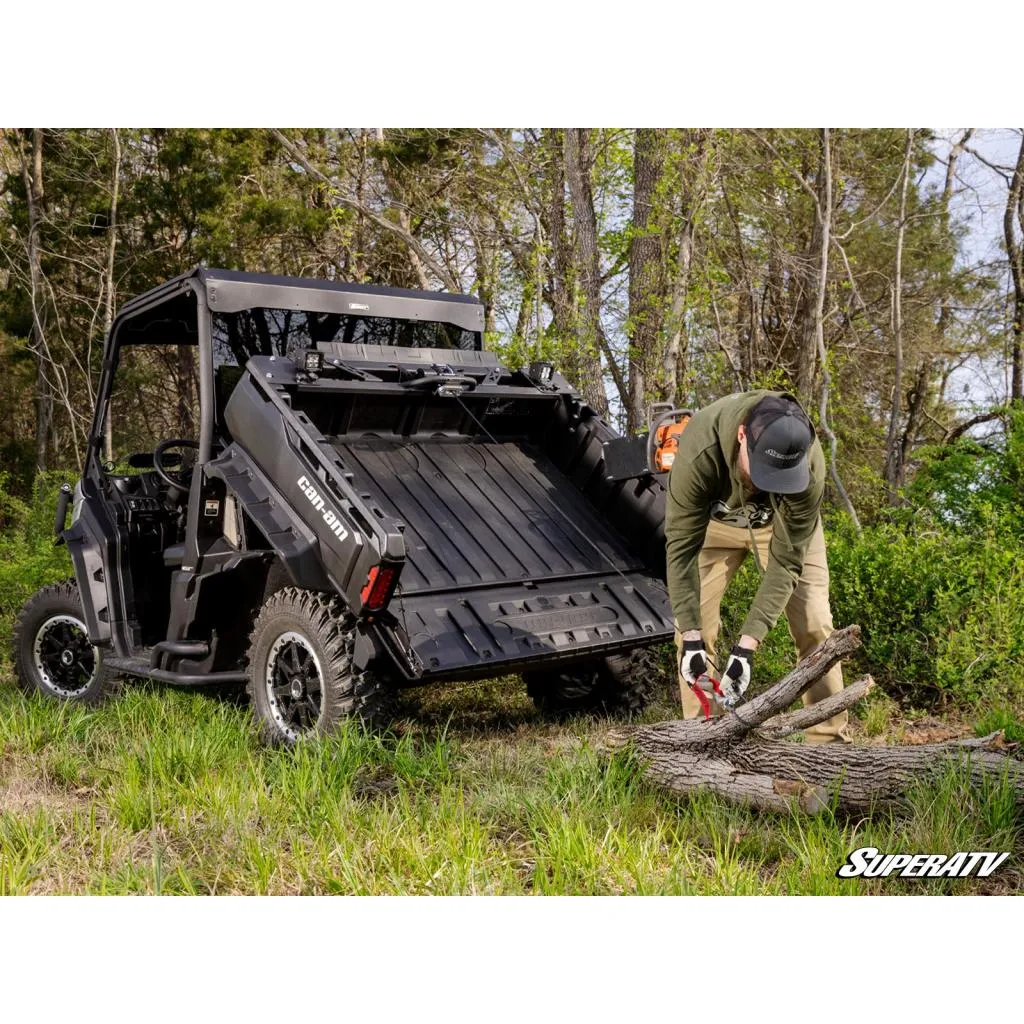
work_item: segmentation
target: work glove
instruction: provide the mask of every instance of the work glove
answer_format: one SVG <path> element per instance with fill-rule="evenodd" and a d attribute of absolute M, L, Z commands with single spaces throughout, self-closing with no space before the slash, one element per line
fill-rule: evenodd
<path fill-rule="evenodd" d="M 711 702 L 721 705 L 728 703 L 718 680 L 712 678 L 703 641 L 684 641 L 679 667 L 680 674 L 697 698 L 706 720 L 711 718 L 712 711 Z"/>
<path fill-rule="evenodd" d="M 738 702 L 750 684 L 752 668 L 753 649 L 737 645 L 732 649 L 726 670 L 721 680 L 722 689 L 730 706 Z"/>
<path fill-rule="evenodd" d="M 708 666 L 705 646 L 703 640 L 684 641 L 682 653 L 680 658 L 679 669 L 680 674 L 686 683 L 692 687 L 696 684 L 697 680 L 708 673 Z"/>

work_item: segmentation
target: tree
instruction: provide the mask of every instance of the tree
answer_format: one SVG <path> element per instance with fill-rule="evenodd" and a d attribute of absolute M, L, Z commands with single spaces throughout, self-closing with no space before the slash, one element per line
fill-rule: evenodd
<path fill-rule="evenodd" d="M 1009 187 L 1003 222 L 1004 234 L 1013 292 L 1013 308 L 1011 329 L 1011 384 L 1010 397 L 1012 402 L 1024 402 L 1024 326 L 1024 240 L 1018 237 L 1018 230 L 1024 237 L 1024 133 L 1022 133 L 1021 144 Z"/>
<path fill-rule="evenodd" d="M 664 131 L 653 129 L 637 129 L 635 133 L 633 209 L 629 249 L 628 396 L 626 407 L 626 429 L 631 433 L 639 432 L 644 422 L 644 413 L 650 396 L 657 387 L 656 373 L 659 345 L 665 314 L 666 268 L 664 235 L 655 213 L 655 197 L 664 175 L 666 140 Z"/>

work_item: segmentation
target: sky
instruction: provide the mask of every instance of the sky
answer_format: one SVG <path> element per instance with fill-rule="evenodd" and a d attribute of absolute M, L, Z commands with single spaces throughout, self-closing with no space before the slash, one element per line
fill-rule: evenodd
<path fill-rule="evenodd" d="M 958 163 L 958 183 L 952 204 L 954 216 L 969 227 L 964 249 L 964 260 L 970 264 L 1005 261 L 1002 220 L 1006 202 L 1007 182 L 970 152 L 965 152 Z M 976 410 L 1004 401 L 1008 394 L 1008 360 L 1002 359 L 983 362 L 976 360 L 952 374 L 947 395 L 965 410 Z M 1020 129 L 977 129 L 968 145 L 990 163 L 1010 168 L 1016 163 L 1020 146 Z M 934 147 L 941 160 L 926 173 L 926 184 L 942 188 L 950 141 L 960 138 L 963 128 L 936 129 L 939 136 Z"/>
<path fill-rule="evenodd" d="M 987 259 L 999 259 L 1002 255 L 1002 220 L 1006 197 L 1006 185 L 998 175 L 970 153 L 965 153 L 959 161 L 958 172 L 960 187 L 954 201 L 956 212 L 970 224 L 967 255 L 974 262 Z M 968 145 L 992 163 L 1011 168 L 1015 165 L 1020 145 L 1020 129 L 977 129 Z M 935 147 L 938 155 L 944 160 L 948 154 L 949 141 L 959 138 L 964 129 L 937 129 L 941 137 Z M 941 188 L 945 172 L 944 164 L 936 164 L 925 179 Z"/>

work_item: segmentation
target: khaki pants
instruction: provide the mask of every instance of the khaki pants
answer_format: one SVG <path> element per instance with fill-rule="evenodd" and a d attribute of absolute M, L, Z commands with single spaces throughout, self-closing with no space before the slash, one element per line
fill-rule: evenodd
<path fill-rule="evenodd" d="M 702 634 L 714 676 L 718 676 L 715 647 L 720 627 L 720 603 L 726 588 L 751 549 L 751 531 L 726 525 L 711 519 L 698 560 L 701 589 Z M 785 610 L 790 630 L 800 658 L 805 656 L 834 631 L 829 602 L 829 579 L 823 528 L 819 522 L 806 554 L 803 572 Z M 817 743 L 845 740 L 846 711 L 805 731 L 806 742 Z M 809 705 L 841 690 L 844 684 L 839 663 L 802 695 L 804 705 Z M 684 718 L 692 718 L 702 713 L 698 700 L 681 676 L 679 680 Z M 772 529 L 767 527 L 752 531 L 761 565 L 767 566 Z M 681 634 L 676 631 L 677 652 L 681 653 Z M 713 714 L 718 712 L 717 705 L 712 704 Z"/>

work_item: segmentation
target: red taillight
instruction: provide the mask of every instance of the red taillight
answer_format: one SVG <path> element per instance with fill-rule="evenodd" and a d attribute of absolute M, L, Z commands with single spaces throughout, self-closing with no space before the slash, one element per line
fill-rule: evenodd
<path fill-rule="evenodd" d="M 361 599 L 365 610 L 373 612 L 380 611 L 387 603 L 398 574 L 396 569 L 378 565 L 372 567 L 369 571 L 366 583 L 361 591 Z"/>

